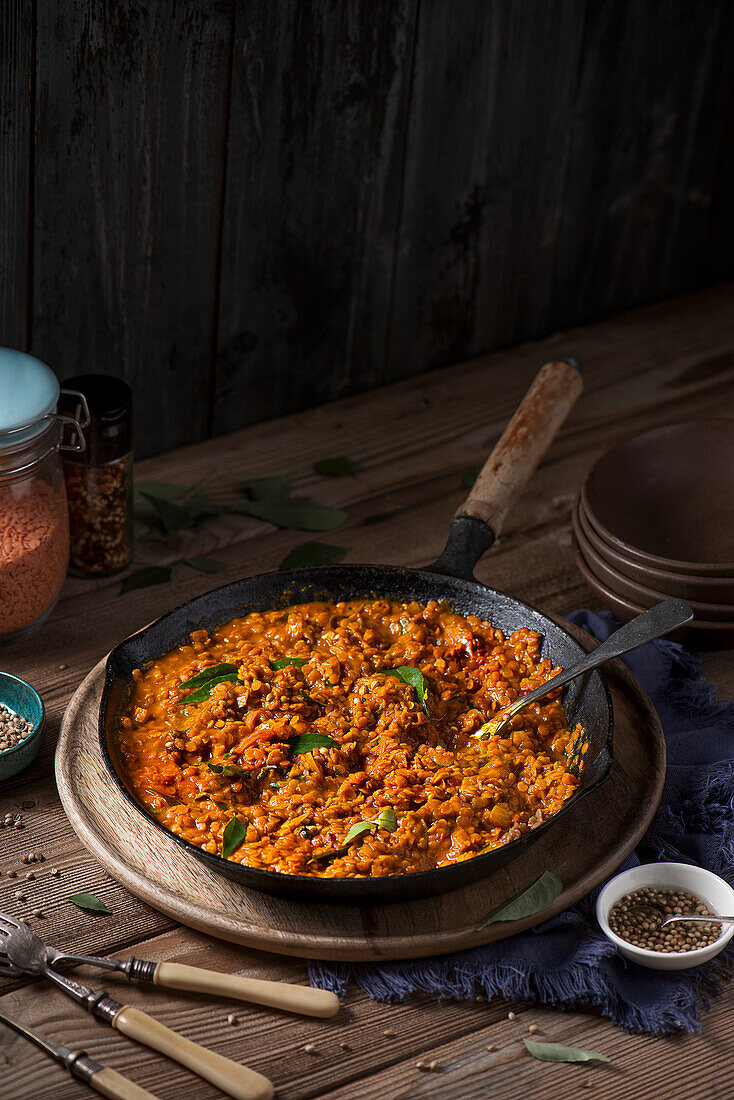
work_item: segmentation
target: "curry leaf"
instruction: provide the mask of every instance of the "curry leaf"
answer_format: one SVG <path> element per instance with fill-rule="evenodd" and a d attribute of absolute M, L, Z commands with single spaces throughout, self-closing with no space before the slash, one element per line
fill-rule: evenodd
<path fill-rule="evenodd" d="M 293 665 L 301 667 L 309 662 L 310 658 L 286 657 L 275 661 L 271 661 L 270 664 L 271 669 L 275 671 L 279 670 L 289 665 Z"/>
<path fill-rule="evenodd" d="M 179 684 L 179 688 L 188 688 L 192 689 L 198 687 L 211 680 L 226 673 L 236 673 L 238 669 L 237 665 L 225 662 L 216 664 L 201 671 L 186 681 Z"/>
<path fill-rule="evenodd" d="M 67 899 L 79 908 L 90 911 L 108 915 L 112 915 L 105 903 L 93 895 L 88 893 L 77 893 Z"/>
<path fill-rule="evenodd" d="M 353 460 L 345 456 L 337 456 L 316 461 L 313 465 L 314 471 L 319 474 L 329 476 L 344 476 L 354 473 L 359 465 Z"/>
<path fill-rule="evenodd" d="M 291 743 L 291 750 L 294 755 L 299 755 L 311 753 L 318 748 L 338 748 L 338 743 L 326 735 L 311 732 L 297 736 Z"/>
<path fill-rule="evenodd" d="M 276 499 L 243 501 L 230 507 L 231 511 L 248 514 L 282 528 L 291 528 L 312 531 L 325 531 L 339 527 L 345 523 L 348 517 L 346 512 L 303 498 L 289 500 Z"/>
<path fill-rule="evenodd" d="M 281 563 L 281 568 L 297 568 L 307 566 L 333 564 L 340 561 L 347 552 L 346 548 L 331 545 L 316 541 L 310 541 L 295 547 Z"/>
<path fill-rule="evenodd" d="M 135 494 L 143 496 L 147 498 L 156 497 L 160 499 L 171 500 L 178 499 L 193 488 L 187 485 L 169 483 L 157 481 L 135 481 Z"/>
<path fill-rule="evenodd" d="M 216 573 L 226 568 L 226 564 L 215 559 L 208 558 L 204 556 L 195 556 L 183 559 L 183 563 L 198 571 L 211 574 Z"/>
<path fill-rule="evenodd" d="M 177 705 L 182 706 L 190 704 L 203 702 L 210 697 L 214 686 L 225 682 L 236 683 L 238 678 L 236 673 L 226 673 L 208 680 L 199 688 L 178 701 Z"/>
<path fill-rule="evenodd" d="M 527 1039 L 523 1039 L 526 1048 L 533 1057 L 541 1061 L 570 1063 L 577 1062 L 585 1062 L 594 1060 L 607 1063 L 611 1060 L 601 1053 L 574 1047 L 570 1047 L 557 1043 L 550 1043 L 538 1042 Z"/>
<path fill-rule="evenodd" d="M 142 493 L 143 498 L 149 502 L 153 510 L 154 515 L 160 522 L 166 534 L 172 534 L 190 525 L 191 519 L 187 508 L 173 501 Z"/>
<path fill-rule="evenodd" d="M 353 842 L 360 836 L 368 832 L 372 832 L 378 828 L 382 828 L 389 832 L 395 832 L 398 826 L 397 818 L 392 808 L 387 808 L 378 815 L 377 819 L 370 819 L 357 822 L 352 825 L 346 835 L 343 842 L 336 848 L 321 852 L 311 858 L 308 863 L 334 858 L 345 853 Z"/>
<path fill-rule="evenodd" d="M 290 495 L 292 474 L 284 473 L 247 480 L 241 483 L 242 487 L 247 490 L 252 500 L 259 501 L 277 501 L 287 500 Z"/>
<path fill-rule="evenodd" d="M 378 827 L 382 828 L 391 833 L 396 831 L 398 824 L 395 812 L 390 806 L 379 813 L 376 822 Z"/>
<path fill-rule="evenodd" d="M 481 930 L 491 924 L 500 921 L 513 921 L 532 916 L 545 910 L 561 893 L 563 885 L 559 877 L 554 872 L 546 871 L 528 887 L 504 903 L 492 910 L 479 926 L 477 930 Z"/>
<path fill-rule="evenodd" d="M 246 827 L 242 821 L 234 815 L 225 826 L 222 837 L 222 854 L 223 858 L 228 858 L 242 843 L 246 835 Z"/>
<path fill-rule="evenodd" d="M 372 832 L 376 827 L 376 822 L 369 820 L 363 820 L 352 825 L 344 839 L 343 846 L 345 848 L 349 846 L 356 838 L 366 832 Z"/>
<path fill-rule="evenodd" d="M 401 666 L 390 670 L 384 670 L 384 674 L 396 677 L 413 688 L 424 712 L 428 714 L 426 699 L 426 681 L 419 669 L 409 666 Z"/>
<path fill-rule="evenodd" d="M 170 581 L 173 569 L 169 566 L 147 566 L 127 576 L 121 585 L 118 596 L 136 589 L 162 584 Z"/>
<path fill-rule="evenodd" d="M 219 765 L 207 763 L 207 768 L 212 772 L 216 774 L 220 774 L 226 777 L 242 777 L 248 775 L 249 771 L 240 766 L 231 764 Z"/>

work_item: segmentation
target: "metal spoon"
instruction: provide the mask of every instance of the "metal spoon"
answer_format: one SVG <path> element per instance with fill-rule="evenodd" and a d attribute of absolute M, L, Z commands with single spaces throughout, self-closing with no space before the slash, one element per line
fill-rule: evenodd
<path fill-rule="evenodd" d="M 628 913 L 636 914 L 648 920 L 659 919 L 659 923 L 654 930 L 656 931 L 676 922 L 714 923 L 725 924 L 734 924 L 734 916 L 727 916 L 713 915 L 707 916 L 696 914 L 688 914 L 665 916 L 665 909 L 655 903 L 635 903 L 629 906 Z"/>
<path fill-rule="evenodd" d="M 596 668 L 606 662 L 676 629 L 692 619 L 693 613 L 690 607 L 681 599 L 669 599 L 656 605 L 625 624 L 592 652 L 542 685 L 515 701 L 478 729 L 473 736 L 483 740 L 495 735 L 519 712 L 528 705 L 544 697 L 573 679 Z"/>

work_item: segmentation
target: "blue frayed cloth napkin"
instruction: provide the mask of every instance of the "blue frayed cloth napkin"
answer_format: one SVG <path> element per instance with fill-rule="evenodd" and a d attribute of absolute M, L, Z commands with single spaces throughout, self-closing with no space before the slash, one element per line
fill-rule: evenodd
<path fill-rule="evenodd" d="M 343 994 L 351 979 L 377 1000 L 396 1001 L 418 992 L 441 998 L 469 998 L 480 995 L 548 1004 L 560 1008 L 591 1006 L 627 1030 L 661 1035 L 680 1030 L 697 1031 L 701 1013 L 720 990 L 734 958 L 734 948 L 728 948 L 713 961 L 696 969 L 668 972 L 651 970 L 626 961 L 602 935 L 595 920 L 594 904 L 601 885 L 578 904 L 533 929 L 485 947 L 444 956 L 387 964 L 311 963 L 311 984 Z M 650 861 L 669 860 L 699 864 L 734 882 L 734 703 L 717 705 L 715 687 L 700 679 L 700 659 L 679 645 L 659 639 L 622 658 L 655 704 L 665 733 L 668 757 L 666 782 L 660 807 L 643 840 L 619 870 Z M 583 610 L 570 614 L 569 619 L 602 641 L 620 624 L 608 613 L 596 614 Z"/>

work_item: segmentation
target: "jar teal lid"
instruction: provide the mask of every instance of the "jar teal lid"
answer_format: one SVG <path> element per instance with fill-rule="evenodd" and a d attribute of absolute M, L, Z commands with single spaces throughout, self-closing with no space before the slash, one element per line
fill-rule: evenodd
<path fill-rule="evenodd" d="M 59 382 L 51 369 L 38 359 L 23 352 L 8 348 L 0 348 L 0 447 L 14 445 L 38 434 L 45 426 L 43 418 L 55 411 L 60 391 Z M 3 439 L 5 432 L 13 434 Z"/>

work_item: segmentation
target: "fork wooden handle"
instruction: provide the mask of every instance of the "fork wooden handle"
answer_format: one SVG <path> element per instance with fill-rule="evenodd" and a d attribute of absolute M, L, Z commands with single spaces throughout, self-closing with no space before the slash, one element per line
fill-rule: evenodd
<path fill-rule="evenodd" d="M 88 1084 L 101 1095 L 111 1100 L 159 1100 L 156 1096 L 109 1067 L 103 1067 L 90 1078 Z"/>
<path fill-rule="evenodd" d="M 248 1002 L 320 1018 L 332 1017 L 338 1012 L 340 1005 L 338 997 L 331 992 L 310 987 L 211 971 L 177 963 L 163 962 L 156 967 L 153 980 L 155 984 L 170 989 L 209 994 Z"/>
<path fill-rule="evenodd" d="M 124 1034 L 178 1062 L 236 1100 L 272 1100 L 274 1089 L 272 1084 L 266 1077 L 223 1056 L 200 1046 L 178 1034 L 140 1010 L 130 1006 L 123 1006 L 113 1020 L 113 1026 Z"/>

